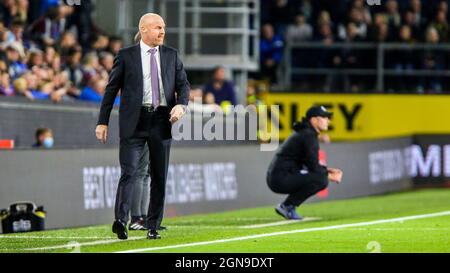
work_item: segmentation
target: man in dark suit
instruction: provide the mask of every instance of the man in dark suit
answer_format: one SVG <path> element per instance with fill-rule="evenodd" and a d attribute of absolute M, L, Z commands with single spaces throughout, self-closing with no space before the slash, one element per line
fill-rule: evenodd
<path fill-rule="evenodd" d="M 163 215 L 166 182 L 169 160 L 171 140 L 171 125 L 183 117 L 188 101 L 189 83 L 177 50 L 163 45 L 165 30 L 164 20 L 157 14 L 150 13 L 143 16 L 138 24 L 141 37 L 140 43 L 127 48 L 121 49 L 115 59 L 102 103 L 95 137 L 106 144 L 109 119 L 116 95 L 121 89 L 121 100 L 119 114 L 120 140 L 120 155 L 121 175 L 117 191 L 115 207 L 115 219 L 112 229 L 119 239 L 128 239 L 128 234 L 126 227 L 140 157 L 146 144 L 150 152 L 150 168 L 151 181 L 150 202 L 147 216 L 148 234 L 148 239 L 159 239 L 158 229 L 161 223 Z"/>

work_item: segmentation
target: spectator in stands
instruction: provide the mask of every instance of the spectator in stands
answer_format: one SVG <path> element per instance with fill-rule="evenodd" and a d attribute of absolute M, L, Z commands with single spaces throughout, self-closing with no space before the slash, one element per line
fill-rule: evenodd
<path fill-rule="evenodd" d="M 38 92 L 38 82 L 39 84 L 38 78 L 33 72 L 29 71 L 25 73 L 19 78 L 14 82 L 14 88 L 16 92 L 16 95 L 19 95 L 24 96 L 30 99 L 34 99 L 33 94 L 32 96 L 33 92 Z"/>
<path fill-rule="evenodd" d="M 438 5 L 438 11 L 441 11 L 445 13 L 447 21 L 448 19 L 448 2 L 445 0 L 441 0 Z"/>
<path fill-rule="evenodd" d="M 386 52 L 386 59 L 389 60 L 386 64 L 387 67 L 391 67 L 400 72 L 405 71 L 411 71 L 417 68 L 417 64 L 416 51 L 409 48 L 405 48 L 401 50 L 394 50 Z M 408 90 L 414 90 L 416 83 L 414 83 L 415 79 L 407 76 L 398 76 L 391 80 L 388 78 L 387 84 L 387 88 L 388 92 L 394 92 L 395 89 L 398 92 L 404 92 Z M 402 25 L 400 29 L 397 42 L 411 45 L 415 43 L 412 33 L 411 27 L 408 25 Z M 392 89 L 390 84 L 393 84 Z"/>
<path fill-rule="evenodd" d="M 263 78 L 267 78 L 273 83 L 277 82 L 276 72 L 278 67 L 282 60 L 282 55 L 284 47 L 284 43 L 281 37 L 275 34 L 272 24 L 265 24 L 262 28 L 262 35 L 260 43 L 260 55 L 261 71 Z"/>
<path fill-rule="evenodd" d="M 23 47 L 20 43 L 16 42 L 11 42 L 6 48 L 6 61 L 9 68 L 9 73 L 12 79 L 14 79 L 18 77 L 22 74 L 27 70 L 27 68 L 26 64 L 24 64 L 22 60 L 23 60 L 25 56 Z"/>
<path fill-rule="evenodd" d="M 111 72 L 114 62 L 114 56 L 112 53 L 108 52 L 101 52 L 99 56 L 99 60 L 102 68 L 109 74 Z"/>
<path fill-rule="evenodd" d="M 339 58 L 340 58 L 339 63 L 342 63 L 343 68 L 348 69 L 359 69 L 363 68 L 363 62 L 362 57 L 364 53 L 360 50 L 352 48 L 343 48 L 340 53 Z M 362 76 L 350 76 L 346 73 L 344 76 L 344 90 L 347 90 L 353 93 L 359 92 L 360 90 Z M 354 23 L 350 22 L 347 26 L 346 31 L 346 35 L 344 43 L 352 44 L 355 42 L 362 40 L 358 35 L 358 28 Z"/>
<path fill-rule="evenodd" d="M 108 49 L 109 43 L 109 37 L 105 35 L 96 36 L 91 45 L 91 49 L 97 52 L 98 53 L 109 50 Z"/>
<path fill-rule="evenodd" d="M 0 72 L 0 95 L 7 96 L 13 96 L 14 94 L 14 90 L 11 85 L 10 81 L 10 77 L 8 73 L 4 71 Z"/>
<path fill-rule="evenodd" d="M 72 100 L 78 96 L 77 89 L 73 87 L 70 81 L 69 80 L 68 73 L 59 69 L 55 70 L 53 70 L 55 74 L 53 78 L 54 87 L 54 91 L 50 94 L 50 98 L 53 102 L 68 101 Z M 59 59 L 58 55 L 55 59 L 55 61 Z"/>
<path fill-rule="evenodd" d="M 34 100 L 34 98 L 33 93 L 29 90 L 26 79 L 23 77 L 21 77 L 13 81 L 13 83 L 14 91 L 16 96 L 22 96 L 27 98 L 30 100 Z"/>
<path fill-rule="evenodd" d="M 211 97 L 207 103 L 203 103 L 203 90 L 199 87 L 193 87 L 190 89 L 189 98 L 188 109 L 194 112 L 205 113 L 222 112 L 222 108 L 213 101 L 211 101 Z"/>
<path fill-rule="evenodd" d="M 214 100 L 215 104 L 221 105 L 226 104 L 237 105 L 236 93 L 234 85 L 231 81 L 227 80 L 225 76 L 225 71 L 224 67 L 219 66 L 214 69 L 212 78 L 211 82 L 207 84 L 204 88 L 205 95 L 206 94 L 210 93 L 214 95 Z"/>
<path fill-rule="evenodd" d="M 116 56 L 121 48 L 124 46 L 123 41 L 120 37 L 112 36 L 109 41 L 108 50 L 109 52 L 113 54 L 113 56 Z M 140 41 L 140 36 L 139 36 L 137 41 L 136 43 Z"/>
<path fill-rule="evenodd" d="M 397 52 L 396 53 L 396 58 L 395 58 L 397 61 L 395 67 L 397 69 L 404 70 L 402 69 L 410 70 L 414 69 L 415 65 L 415 51 L 410 49 L 403 49 Z M 412 33 L 411 27 L 408 25 L 403 25 L 400 29 L 399 34 L 399 38 L 398 42 L 411 45 L 415 43 L 416 41 L 413 36 Z"/>
<path fill-rule="evenodd" d="M 387 18 L 389 27 L 394 29 L 399 27 L 401 23 L 401 17 L 399 11 L 398 4 L 397 0 L 388 0 L 385 5 L 386 13 Z"/>
<path fill-rule="evenodd" d="M 68 31 L 67 31 L 62 34 L 62 35 L 60 43 L 57 46 L 58 50 L 63 57 L 64 60 L 67 55 L 69 55 L 70 50 L 77 47 L 77 41 L 75 36 L 72 32 Z"/>
<path fill-rule="evenodd" d="M 5 61 L 1 59 L 3 59 L 4 58 L 0 59 L 0 72 L 5 72 L 9 73 L 8 71 L 8 67 Z"/>
<path fill-rule="evenodd" d="M 10 37 L 11 33 L 4 25 L 0 17 L 0 48 L 4 48 L 5 44 L 9 43 L 8 42 L 8 37 Z M 4 57 L 3 55 L 5 54 L 1 54 L 0 56 L 3 58 Z M 3 51 L 0 51 L 0 53 L 3 53 Z"/>
<path fill-rule="evenodd" d="M 39 49 L 35 48 L 29 51 L 28 64 L 27 64 L 30 69 L 36 66 L 40 67 L 44 65 L 44 53 Z"/>
<path fill-rule="evenodd" d="M 421 0 L 411 0 L 410 3 L 410 7 L 412 11 L 414 14 L 415 21 L 415 25 L 419 27 L 422 27 L 427 20 L 426 19 L 423 15 L 422 12 L 422 5 Z"/>
<path fill-rule="evenodd" d="M 255 82 L 249 81 L 247 85 L 246 95 L 247 99 L 247 105 L 250 106 L 255 106 L 255 108 L 252 108 L 256 110 L 256 106 L 263 105 L 264 103 L 261 97 L 261 93 L 262 93 L 257 83 Z"/>
<path fill-rule="evenodd" d="M 15 14 L 12 22 L 17 21 L 23 22 L 24 25 L 28 20 L 29 1 L 27 0 L 16 0 L 15 3 Z"/>
<path fill-rule="evenodd" d="M 353 29 L 354 28 L 356 32 L 356 36 L 351 38 L 353 39 L 361 41 L 365 40 L 367 36 L 368 29 L 368 25 L 365 21 L 364 19 L 364 15 L 361 9 L 356 8 L 352 8 L 349 14 L 349 19 L 348 17 L 347 23 L 343 23 L 338 26 L 338 33 L 340 39 L 342 40 L 346 40 L 347 32 L 348 27 L 349 29 L 349 24 L 351 24 Z"/>
<path fill-rule="evenodd" d="M 375 25 L 373 26 L 372 33 L 372 40 L 378 43 L 380 43 L 387 42 L 391 40 L 390 37 L 389 28 L 386 17 L 385 16 L 381 14 L 377 14 L 375 17 Z"/>
<path fill-rule="evenodd" d="M 317 26 L 319 26 L 319 27 L 325 24 L 330 26 L 331 29 L 334 29 L 334 24 L 331 19 L 330 13 L 328 11 L 324 10 L 322 10 L 319 14 L 317 22 Z"/>
<path fill-rule="evenodd" d="M 450 29 L 449 25 L 447 21 L 447 15 L 445 11 L 443 10 L 438 10 L 434 20 L 430 25 L 432 27 L 436 29 L 439 35 L 439 39 L 441 43 L 445 43 L 449 41 L 449 33 Z"/>
<path fill-rule="evenodd" d="M 372 23 L 372 15 L 368 7 L 368 6 L 364 0 L 354 0 L 351 5 L 352 9 L 355 9 L 359 11 L 362 16 L 362 21 L 367 25 L 373 24 Z"/>
<path fill-rule="evenodd" d="M 423 28 L 421 24 L 417 24 L 415 17 L 416 16 L 413 10 L 411 9 L 407 9 L 404 14 L 403 19 L 403 25 L 407 25 L 411 30 L 411 38 L 416 41 L 420 41 L 423 40 L 424 35 L 423 34 Z"/>
<path fill-rule="evenodd" d="M 100 104 L 102 100 L 105 90 L 107 83 L 107 81 L 103 79 L 97 79 L 97 80 L 93 78 L 89 81 L 88 85 L 83 88 L 81 93 L 79 97 L 79 99 L 85 101 L 94 102 Z M 116 97 L 114 105 L 119 105 L 120 103 L 120 97 Z"/>
<path fill-rule="evenodd" d="M 313 7 L 311 1 L 312 0 L 303 0 L 299 8 L 299 13 L 303 14 L 304 15 L 307 22 L 311 22 L 312 17 L 313 13 Z"/>
<path fill-rule="evenodd" d="M 51 94 L 54 90 L 54 84 L 52 81 L 48 81 L 42 80 L 38 85 L 38 91 L 32 92 L 34 100 L 46 100 L 50 99 L 50 96 Z"/>
<path fill-rule="evenodd" d="M 78 5 L 74 6 L 74 10 L 68 21 L 69 26 L 75 26 L 78 34 L 78 41 L 79 43 L 85 51 L 89 49 L 90 44 L 94 37 L 104 33 L 95 25 L 91 16 L 94 10 L 94 6 L 91 0 L 82 0 L 82 5 Z"/>
<path fill-rule="evenodd" d="M 0 3 L 0 10 L 1 18 L 4 23 L 5 27 L 9 27 L 17 12 L 17 8 L 15 2 L 15 0 L 2 0 Z"/>
<path fill-rule="evenodd" d="M 98 57 L 96 53 L 89 53 L 87 54 L 86 54 L 83 60 L 82 70 L 83 72 L 83 83 L 85 84 L 89 82 L 92 79 L 96 80 L 97 79 L 102 76 L 99 75 L 100 67 L 99 61 Z"/>
<path fill-rule="evenodd" d="M 421 57 L 422 63 L 421 68 L 425 70 L 431 70 L 442 71 L 445 67 L 445 55 L 442 51 L 438 51 L 434 49 L 426 49 Z M 435 76 L 423 77 L 420 84 L 418 88 L 418 93 L 441 93 L 442 89 L 441 76 Z M 428 27 L 426 34 L 426 42 L 431 45 L 436 44 L 440 42 L 439 32 L 433 27 Z"/>
<path fill-rule="evenodd" d="M 48 46 L 44 48 L 44 61 L 47 65 L 51 65 L 55 59 L 57 55 L 56 49 L 55 48 L 51 46 Z"/>
<path fill-rule="evenodd" d="M 74 86 L 80 89 L 82 88 L 83 75 L 83 71 L 81 66 L 81 62 L 82 54 L 81 48 L 77 47 L 74 47 L 70 49 L 68 53 L 68 57 L 66 63 L 64 67 L 65 71 L 68 73 L 70 81 L 72 82 Z"/>
<path fill-rule="evenodd" d="M 36 143 L 31 147 L 36 148 L 40 148 L 49 149 L 53 148 L 54 144 L 54 139 L 52 130 L 48 128 L 38 128 L 35 133 L 35 135 Z"/>
<path fill-rule="evenodd" d="M 32 39 L 40 44 L 40 46 L 52 45 L 53 47 L 57 43 L 66 29 L 66 14 L 63 7 L 53 7 L 48 9 L 45 16 L 42 17 L 35 22 L 31 25 L 27 32 Z"/>
<path fill-rule="evenodd" d="M 29 45 L 27 41 L 26 43 L 23 36 L 25 25 L 25 23 L 19 19 L 20 20 L 16 19 L 12 22 L 11 28 L 10 26 L 10 31 L 8 31 L 7 42 L 17 42 L 22 44 L 26 46 L 24 47 L 29 47 Z"/>
<path fill-rule="evenodd" d="M 335 40 L 331 25 L 327 23 L 324 23 L 319 25 L 318 33 L 315 39 L 316 40 L 323 43 L 323 44 L 328 45 L 332 44 L 334 41 Z"/>
<path fill-rule="evenodd" d="M 287 30 L 286 37 L 286 41 L 293 42 L 298 42 L 311 40 L 313 35 L 313 30 L 312 26 L 308 23 L 307 24 L 306 17 L 302 14 L 298 14 L 295 18 L 295 24 L 289 26 Z"/>
<path fill-rule="evenodd" d="M 285 39 L 288 43 L 292 43 L 312 40 L 314 30 L 312 26 L 306 21 L 306 17 L 301 13 L 295 17 L 295 23 L 289 26 L 287 30 Z M 307 67 L 311 65 L 310 62 L 311 58 L 310 58 L 309 52 L 306 52 L 302 49 L 292 48 L 292 55 L 291 62 L 297 66 L 300 65 Z"/>

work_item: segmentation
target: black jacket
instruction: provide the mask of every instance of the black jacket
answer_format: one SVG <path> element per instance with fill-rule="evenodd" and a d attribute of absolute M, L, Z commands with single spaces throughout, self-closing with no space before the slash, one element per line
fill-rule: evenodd
<path fill-rule="evenodd" d="M 139 119 L 143 98 L 143 77 L 140 45 L 137 44 L 133 46 L 121 49 L 115 59 L 113 67 L 109 77 L 109 81 L 106 87 L 99 114 L 98 125 L 108 125 L 111 111 L 113 107 L 114 101 L 120 89 L 121 91 L 121 98 L 119 116 L 120 138 L 126 138 L 133 135 Z M 163 45 L 160 46 L 161 74 L 165 96 L 168 104 L 169 110 L 177 104 L 188 105 L 188 99 L 190 86 L 184 69 L 178 53 L 175 49 Z"/>
<path fill-rule="evenodd" d="M 319 143 L 318 134 L 306 119 L 300 123 L 293 124 L 295 132 L 280 146 L 276 154 L 269 167 L 268 172 L 268 177 L 282 175 L 283 177 L 287 173 L 298 172 L 305 166 L 310 173 L 316 173 L 327 174 L 327 168 L 319 164 Z"/>

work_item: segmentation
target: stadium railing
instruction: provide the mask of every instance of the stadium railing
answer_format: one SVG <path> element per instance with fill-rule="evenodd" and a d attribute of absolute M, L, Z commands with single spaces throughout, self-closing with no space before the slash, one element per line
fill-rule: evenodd
<path fill-rule="evenodd" d="M 285 48 L 283 62 L 278 72 L 279 78 L 283 89 L 291 89 L 295 82 L 294 78 L 300 76 L 363 76 L 372 77 L 374 83 L 370 91 L 381 92 L 386 92 L 386 86 L 387 78 L 410 77 L 420 77 L 424 78 L 439 77 L 446 77 L 450 75 L 450 70 L 446 67 L 435 69 L 397 69 L 386 66 L 387 56 L 393 52 L 404 52 L 408 50 L 418 54 L 426 50 L 437 52 L 450 53 L 450 44 L 435 44 L 417 43 L 413 44 L 397 43 L 375 43 L 365 42 L 351 43 L 339 42 L 330 44 L 326 44 L 321 42 L 287 42 Z M 334 50 L 356 50 L 370 54 L 363 57 L 366 60 L 372 58 L 372 64 L 359 67 L 346 68 L 340 67 L 321 67 L 317 65 L 317 59 L 312 60 L 313 66 L 300 66 L 295 64 L 295 58 L 301 58 L 309 52 L 331 53 Z M 338 90 L 345 93 L 348 89 L 344 90 Z M 415 56 L 420 58 L 420 54 Z M 304 65 L 309 65 L 305 62 Z"/>

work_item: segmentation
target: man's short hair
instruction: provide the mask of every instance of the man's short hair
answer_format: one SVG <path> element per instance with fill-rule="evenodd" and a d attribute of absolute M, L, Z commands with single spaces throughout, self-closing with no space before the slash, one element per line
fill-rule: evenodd
<path fill-rule="evenodd" d="M 105 51 L 103 51 L 98 54 L 99 59 L 103 59 L 107 57 L 111 57 L 114 58 L 114 55 L 112 53 Z"/>
<path fill-rule="evenodd" d="M 52 130 L 48 128 L 38 128 L 35 133 L 35 137 L 37 141 L 40 138 L 38 137 L 44 134 L 49 132 L 52 133 Z"/>

